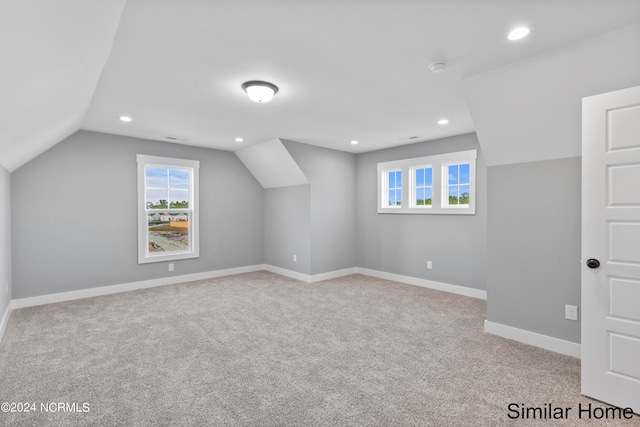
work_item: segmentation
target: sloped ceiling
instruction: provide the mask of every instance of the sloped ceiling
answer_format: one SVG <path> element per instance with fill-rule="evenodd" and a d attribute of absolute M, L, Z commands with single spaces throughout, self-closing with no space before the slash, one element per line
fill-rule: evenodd
<path fill-rule="evenodd" d="M 514 126 L 526 116 L 545 109 L 533 101 L 529 108 L 505 108 L 539 92 L 519 87 L 518 74 L 532 74 L 519 68 L 528 58 L 548 58 L 544 65 L 555 69 L 566 65 L 559 49 L 580 49 L 579 42 L 640 22 L 640 1 L 634 0 L 458 0 L 338 1 L 242 0 L 0 0 L 0 164 L 11 171 L 79 129 L 83 129 L 234 151 L 280 138 L 356 153 L 476 131 L 493 164 L 514 160 L 503 142 L 522 132 Z M 245 80 L 264 79 L 279 85 L 280 91 L 270 104 L 252 104 L 239 87 Z M 552 85 L 555 98 L 575 98 L 575 91 L 553 79 L 541 82 L 530 77 L 525 85 L 542 85 L 541 94 Z M 505 39 L 508 30 L 521 23 L 533 27 L 530 37 L 514 44 Z M 431 74 L 428 64 L 443 60 L 448 63 L 445 73 Z M 613 82 L 618 74 L 604 66 L 601 79 Z M 537 156 L 530 140 L 522 140 L 528 148 L 516 150 Z M 123 114 L 134 117 L 127 125 L 116 119 Z M 491 129 L 512 123 L 501 135 Z M 507 113 L 498 120 L 486 109 Z M 451 121 L 444 127 L 436 123 L 443 116 Z M 494 100 L 488 88 L 498 90 Z M 500 86 L 502 78 L 514 83 Z M 233 141 L 237 136 L 245 139 L 239 144 Z M 584 59 L 573 64 L 584 66 Z"/>
<path fill-rule="evenodd" d="M 76 131 L 80 128 L 104 66 L 107 60 L 125 1 L 121 0 L 1 0 L 0 8 L 0 164 L 9 170 L 13 170 Z"/>
<path fill-rule="evenodd" d="M 269 141 L 242 149 L 235 152 L 239 158 L 264 188 L 275 188 L 292 186 L 305 184 L 309 183 L 308 179 L 290 154 L 279 139 Z"/>
<path fill-rule="evenodd" d="M 640 85 L 640 23 L 601 36 L 578 42 L 572 45 L 484 73 L 473 76 L 463 80 L 467 100 L 487 166 L 581 156 L 581 120 L 582 98 L 619 89 Z"/>

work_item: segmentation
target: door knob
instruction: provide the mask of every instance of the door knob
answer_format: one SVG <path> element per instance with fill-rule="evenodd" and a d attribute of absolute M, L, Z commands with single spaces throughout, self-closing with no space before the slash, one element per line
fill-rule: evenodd
<path fill-rule="evenodd" d="M 598 268 L 600 266 L 600 262 L 596 259 L 592 259 L 594 258 L 587 260 L 586 264 L 589 268 L 594 269 Z"/>

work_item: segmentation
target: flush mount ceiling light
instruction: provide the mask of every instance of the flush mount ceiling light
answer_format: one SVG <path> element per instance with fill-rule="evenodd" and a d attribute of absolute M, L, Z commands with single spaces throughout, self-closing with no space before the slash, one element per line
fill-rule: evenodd
<path fill-rule="evenodd" d="M 525 27 L 518 27 L 514 29 L 508 34 L 508 39 L 512 41 L 519 40 L 525 37 L 529 34 L 530 30 L 529 28 Z"/>
<path fill-rule="evenodd" d="M 268 82 L 260 81 L 249 81 L 242 84 L 242 88 L 247 94 L 252 101 L 260 103 L 264 103 L 269 102 L 278 91 L 278 87 Z"/>
<path fill-rule="evenodd" d="M 435 62 L 430 65 L 430 70 L 435 74 L 444 72 L 447 64 L 444 62 Z"/>
<path fill-rule="evenodd" d="M 356 145 L 360 142 L 357 140 L 351 140 L 350 143 L 352 145 Z"/>
<path fill-rule="evenodd" d="M 122 115 L 123 116 L 119 116 L 119 120 L 127 123 L 132 122 L 133 119 L 130 116 Z"/>
<path fill-rule="evenodd" d="M 439 125 L 445 125 L 449 123 L 449 120 L 447 119 L 440 119 L 438 122 Z"/>
<path fill-rule="evenodd" d="M 245 140 L 241 137 L 236 137 L 235 140 L 235 142 L 240 143 L 241 143 Z"/>

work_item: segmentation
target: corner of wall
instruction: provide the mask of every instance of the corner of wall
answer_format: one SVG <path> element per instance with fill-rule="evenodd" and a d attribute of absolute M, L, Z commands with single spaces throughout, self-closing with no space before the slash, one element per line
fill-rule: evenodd
<path fill-rule="evenodd" d="M 12 291 L 11 268 L 11 175 L 4 167 L 0 166 L 0 341 L 1 341 L 9 316 Z"/>
<path fill-rule="evenodd" d="M 580 322 L 564 319 L 565 304 L 580 305 L 581 207 L 581 158 L 568 158 L 488 167 L 489 210 L 488 215 L 488 283 L 487 320 L 493 323 L 575 343 L 580 343 Z"/>

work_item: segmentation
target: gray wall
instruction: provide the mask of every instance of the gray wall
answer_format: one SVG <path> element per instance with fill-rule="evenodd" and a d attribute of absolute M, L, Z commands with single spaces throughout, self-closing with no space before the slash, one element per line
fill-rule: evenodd
<path fill-rule="evenodd" d="M 282 142 L 309 180 L 310 184 L 311 274 L 319 274 L 354 267 L 356 263 L 356 250 L 355 215 L 356 197 L 355 174 L 355 155 L 339 151 L 288 141 Z"/>
<path fill-rule="evenodd" d="M 264 198 L 265 202 L 264 209 L 264 251 L 265 263 L 271 265 L 305 274 L 310 274 L 311 265 L 310 187 L 308 184 L 281 188 L 266 189 Z M 297 262 L 293 262 L 294 253 L 297 257 Z"/>
<path fill-rule="evenodd" d="M 12 262 L 14 298 L 19 298 L 178 275 L 263 263 L 263 189 L 232 152 L 207 149 L 84 131 L 79 131 L 12 173 L 11 185 L 12 203 Z M 137 175 L 136 154 L 144 154 L 200 160 L 200 259 L 175 261 L 175 272 L 168 272 L 167 263 L 137 264 Z"/>
<path fill-rule="evenodd" d="M 578 343 L 580 342 L 580 323 L 564 319 L 564 304 L 579 305 L 580 300 L 581 206 L 581 158 L 564 159 L 489 167 L 488 172 L 489 205 L 488 228 L 488 286 L 487 319 L 494 322 Z"/>
<path fill-rule="evenodd" d="M 573 158 L 486 168 L 480 149 L 477 164 L 477 214 L 472 216 L 377 214 L 377 162 L 479 148 L 475 133 L 356 155 L 287 141 L 282 142 L 312 183 L 306 185 L 264 190 L 233 153 L 90 132 L 80 131 L 12 173 L 0 168 L 0 313 L 4 312 L 11 297 L 4 293 L 4 282 L 13 283 L 13 299 L 177 275 L 265 263 L 306 274 L 317 274 L 355 266 L 488 290 L 487 317 L 490 321 L 571 341 L 580 342 L 580 322 L 564 320 L 564 304 L 580 305 L 580 158 Z M 137 265 L 136 162 L 137 153 L 201 160 L 201 257 L 196 260 L 175 261 L 175 272 L 168 273 L 166 263 Z M 433 270 L 426 270 L 426 259 L 433 260 Z"/>
<path fill-rule="evenodd" d="M 10 173 L 0 165 L 0 322 L 3 317 L 11 299 L 12 290 L 11 269 L 11 206 Z M 8 293 L 4 285 L 9 284 Z"/>
<path fill-rule="evenodd" d="M 485 162 L 475 133 L 458 136 L 361 154 L 357 156 L 357 215 L 357 265 L 361 267 L 484 290 L 486 286 L 487 246 L 487 187 Z M 476 215 L 377 214 L 377 163 L 382 162 L 465 150 L 478 149 L 476 184 Z M 426 270 L 426 260 L 433 260 L 433 270 Z"/>

